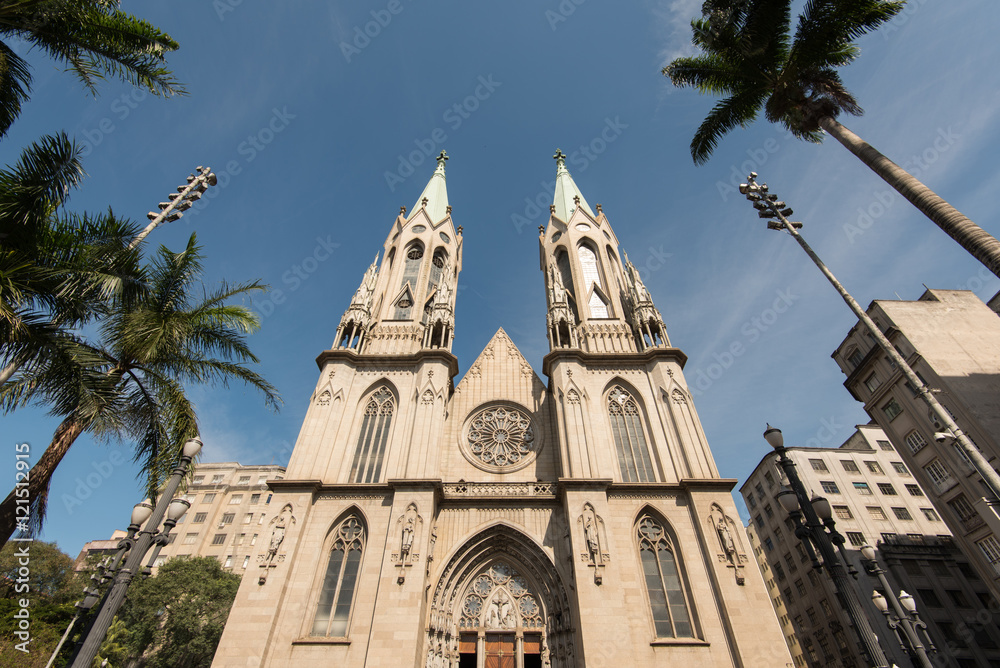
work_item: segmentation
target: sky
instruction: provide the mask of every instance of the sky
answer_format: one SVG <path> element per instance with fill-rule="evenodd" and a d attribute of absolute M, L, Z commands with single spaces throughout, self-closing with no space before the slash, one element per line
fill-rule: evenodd
<path fill-rule="evenodd" d="M 67 131 L 82 147 L 88 177 L 67 205 L 74 212 L 106 210 L 141 221 L 200 164 L 212 167 L 220 182 L 183 219 L 155 230 L 146 246 L 181 250 L 193 232 L 204 247 L 206 284 L 262 279 L 273 291 L 251 304 L 262 316 L 262 327 L 250 340 L 262 374 L 280 390 L 285 404 L 279 413 L 268 412 L 260 395 L 241 387 L 192 387 L 205 446 L 201 460 L 286 464 L 317 379 L 316 355 L 330 347 L 340 317 L 402 206 L 412 207 L 434 169 L 433 155 L 447 149 L 448 192 L 455 224 L 464 226 L 463 270 L 459 279 L 454 348 L 462 376 L 497 329 L 502 326 L 538 373 L 547 350 L 543 277 L 538 267 L 537 227 L 547 222 L 557 147 L 569 155 L 567 166 L 591 206 L 600 203 L 666 321 L 671 342 L 689 355 L 685 374 L 722 476 L 743 480 L 769 448 L 761 436 L 767 422 L 781 428 L 789 445 L 837 447 L 868 417 L 843 386 L 844 377 L 830 356 L 857 319 L 789 235 L 769 230 L 735 188 L 751 169 L 793 208 L 808 241 L 863 306 L 875 299 L 917 299 L 925 288 L 971 289 L 985 301 L 1000 289 L 1000 281 L 831 138 L 819 146 L 796 140 L 762 119 L 725 137 L 707 165 L 694 166 L 687 146 L 715 99 L 675 87 L 659 72 L 672 58 L 691 53 L 689 22 L 701 9 L 694 0 L 642 0 L 627 4 L 587 0 L 494 3 L 412 0 L 270 3 L 243 0 L 126 0 L 121 7 L 161 28 L 181 44 L 167 61 L 189 94 L 164 100 L 109 80 L 93 98 L 62 67 L 31 51 L 34 82 L 31 100 L 0 146 L 0 164 L 13 164 L 23 147 L 45 134 Z M 859 42 L 863 53 L 841 75 L 867 113 L 841 120 L 995 236 L 1000 146 L 1000 43 L 995 38 L 1000 6 L 989 0 L 948 3 L 911 0 L 901 16 Z M 81 436 L 55 473 L 43 537 L 70 554 L 126 525 L 131 507 L 144 496 L 128 443 L 99 443 Z M 0 416 L 10 488 L 14 483 L 14 444 L 29 443 L 35 460 L 50 441 L 59 420 L 38 408 Z"/>

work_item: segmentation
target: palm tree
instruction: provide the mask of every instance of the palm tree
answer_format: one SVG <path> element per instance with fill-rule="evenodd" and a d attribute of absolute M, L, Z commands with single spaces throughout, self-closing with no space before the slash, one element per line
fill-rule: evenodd
<path fill-rule="evenodd" d="M 231 380 L 238 380 L 261 391 L 268 406 L 277 410 L 280 400 L 274 387 L 246 365 L 258 361 L 247 345 L 245 336 L 259 328 L 259 319 L 249 307 L 228 303 L 234 299 L 267 289 L 257 281 L 231 286 L 225 284 L 197 299 L 192 293 L 201 271 L 200 250 L 193 234 L 184 251 L 175 254 L 162 246 L 146 272 L 144 289 L 138 297 L 117 300 L 108 316 L 101 318 L 97 343 L 56 351 L 63 356 L 28 371 L 22 369 L 18 376 L 0 388 L 0 408 L 8 411 L 30 403 L 50 406 L 52 413 L 63 418 L 48 448 L 30 471 L 28 493 L 32 503 L 31 529 L 38 529 L 43 518 L 49 485 L 53 472 L 77 437 L 86 431 L 102 439 L 135 440 L 135 460 L 143 463 L 151 496 L 169 473 L 183 443 L 198 433 L 195 411 L 184 391 L 184 382 L 228 385 Z M 16 500 L 14 491 L 0 504 L 0 540 L 6 541 L 21 523 L 15 515 Z"/>
<path fill-rule="evenodd" d="M 19 161 L 10 169 L 0 171 L 0 365 L 0 386 L 22 365 L 40 362 L 55 347 L 77 345 L 72 330 L 105 311 L 113 299 L 133 294 L 139 286 L 135 279 L 138 254 L 127 247 L 137 228 L 133 223 L 117 219 L 111 211 L 99 216 L 64 213 L 62 208 L 71 190 L 78 185 L 83 175 L 77 149 L 65 134 L 43 138 L 25 149 Z"/>
<path fill-rule="evenodd" d="M 31 78 L 29 65 L 7 43 L 12 39 L 20 39 L 68 67 L 91 93 L 96 92 L 96 82 L 108 75 L 144 88 L 157 95 L 171 95 L 185 92 L 164 66 L 166 52 L 177 50 L 178 44 L 154 26 L 119 10 L 117 0 L 0 0 L 0 138 L 4 135 L 18 115 L 30 92 Z"/>
<path fill-rule="evenodd" d="M 862 109 L 844 85 L 836 69 L 852 62 L 860 52 L 854 41 L 894 17 L 902 8 L 905 0 L 809 0 L 799 18 L 794 38 L 790 36 L 791 0 L 706 0 L 701 19 L 692 20 L 693 43 L 702 50 L 699 55 L 674 59 L 662 72 L 678 87 L 691 86 L 704 93 L 725 95 L 700 125 L 691 143 L 691 153 L 696 165 L 707 161 L 721 137 L 738 126 L 747 127 L 763 108 L 767 120 L 781 124 L 799 139 L 820 143 L 826 130 L 991 271 L 1000 277 L 1000 243 L 919 181 L 836 120 L 841 112 L 860 116 Z"/>

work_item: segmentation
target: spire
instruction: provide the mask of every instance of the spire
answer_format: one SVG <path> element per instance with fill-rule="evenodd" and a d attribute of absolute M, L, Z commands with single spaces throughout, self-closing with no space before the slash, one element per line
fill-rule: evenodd
<path fill-rule="evenodd" d="M 584 210 L 592 216 L 596 217 L 573 180 L 565 165 L 565 156 L 559 148 L 553 157 L 557 163 L 557 175 L 554 196 L 555 215 L 563 221 L 568 221 L 577 206 L 582 206 Z"/>
<path fill-rule="evenodd" d="M 410 215 L 411 219 L 421 207 L 426 207 L 426 211 L 430 220 L 435 223 L 441 220 L 450 213 L 448 203 L 445 172 L 445 163 L 449 158 L 443 149 L 437 158 L 437 168 L 412 209 Z"/>

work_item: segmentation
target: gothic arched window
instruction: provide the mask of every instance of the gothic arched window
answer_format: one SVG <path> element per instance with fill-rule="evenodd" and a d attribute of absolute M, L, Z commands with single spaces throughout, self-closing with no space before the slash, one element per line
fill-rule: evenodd
<path fill-rule="evenodd" d="M 421 263 L 424 253 L 423 245 L 419 242 L 415 242 L 406 249 L 403 259 L 404 263 L 400 288 L 402 289 L 409 285 L 410 292 L 405 294 L 397 301 L 393 318 L 399 320 L 408 319 L 415 297 L 417 282 L 420 273 Z"/>
<path fill-rule="evenodd" d="M 674 546 L 663 524 L 649 515 L 643 515 L 637 524 L 636 537 L 657 638 L 694 638 L 693 628 L 683 585 L 683 578 Z"/>
<path fill-rule="evenodd" d="M 428 278 L 427 291 L 428 296 L 432 295 L 432 290 L 441 282 L 443 274 L 444 268 L 447 262 L 447 254 L 442 248 L 438 248 L 433 255 Z"/>
<path fill-rule="evenodd" d="M 589 294 L 588 306 L 591 318 L 606 318 L 610 317 L 607 303 L 600 293 L 603 288 L 598 257 L 594 250 L 586 244 L 579 244 L 578 249 L 578 256 L 582 269 L 585 289 Z"/>
<path fill-rule="evenodd" d="M 355 590 L 365 543 L 365 533 L 363 524 L 356 516 L 350 516 L 342 522 L 334 532 L 334 537 L 311 631 L 311 636 L 346 637 Z"/>
<path fill-rule="evenodd" d="M 378 482 L 380 476 L 394 409 L 393 395 L 386 387 L 382 387 L 371 396 L 365 407 L 363 420 L 350 475 L 351 482 L 366 483 Z"/>
<path fill-rule="evenodd" d="M 656 478 L 642 424 L 642 413 L 635 399 L 621 386 L 616 385 L 608 395 L 608 412 L 622 479 L 626 482 L 654 482 Z"/>

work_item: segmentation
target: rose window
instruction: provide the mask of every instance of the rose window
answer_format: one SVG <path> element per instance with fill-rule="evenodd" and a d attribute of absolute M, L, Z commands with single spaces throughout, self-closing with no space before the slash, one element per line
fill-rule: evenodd
<path fill-rule="evenodd" d="M 506 406 L 487 408 L 474 415 L 470 424 L 467 437 L 469 449 L 474 457 L 489 466 L 504 467 L 515 465 L 525 462 L 532 453 L 535 439 L 531 419 L 524 411 Z"/>
<path fill-rule="evenodd" d="M 507 563 L 501 561 L 495 563 L 477 576 L 465 596 L 459 621 L 459 627 L 463 629 L 477 629 L 483 627 L 490 629 L 539 628 L 543 626 L 543 613 L 534 594 L 530 589 L 526 580 Z"/>

